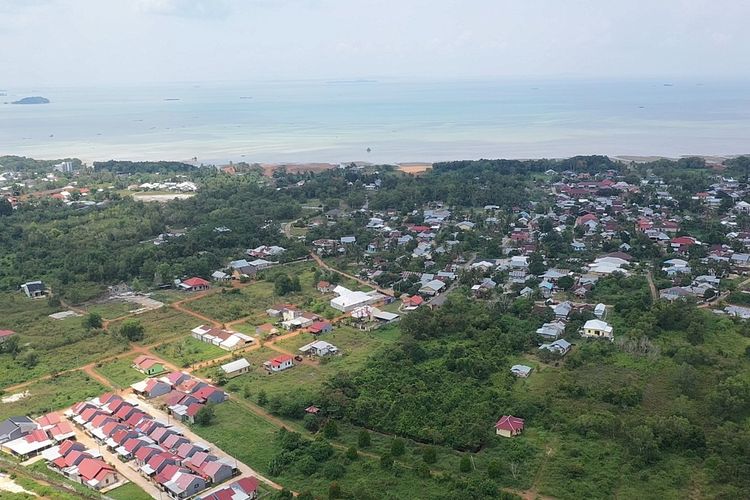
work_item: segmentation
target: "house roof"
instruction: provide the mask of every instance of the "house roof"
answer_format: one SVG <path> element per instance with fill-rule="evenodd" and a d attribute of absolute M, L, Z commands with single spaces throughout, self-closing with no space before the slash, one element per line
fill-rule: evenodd
<path fill-rule="evenodd" d="M 278 366 L 284 363 L 285 362 L 293 360 L 293 356 L 284 354 L 276 357 L 269 360 L 270 364 L 274 366 Z"/>
<path fill-rule="evenodd" d="M 243 369 L 248 368 L 251 366 L 249 362 L 246 358 L 240 358 L 236 360 L 225 364 L 221 366 L 222 370 L 226 373 L 231 373 Z"/>
<path fill-rule="evenodd" d="M 211 285 L 208 281 L 202 278 L 198 277 L 194 277 L 184 280 L 182 283 L 190 287 L 207 286 Z"/>
<path fill-rule="evenodd" d="M 78 470 L 81 476 L 85 478 L 87 481 L 103 479 L 103 476 L 109 473 L 112 473 L 116 470 L 102 460 L 91 458 L 85 458 L 78 466 Z"/>
<path fill-rule="evenodd" d="M 500 418 L 500 420 L 495 424 L 495 428 L 503 430 L 507 430 L 511 432 L 517 432 L 523 430 L 524 426 L 524 420 L 520 418 L 509 415 L 505 415 Z"/>

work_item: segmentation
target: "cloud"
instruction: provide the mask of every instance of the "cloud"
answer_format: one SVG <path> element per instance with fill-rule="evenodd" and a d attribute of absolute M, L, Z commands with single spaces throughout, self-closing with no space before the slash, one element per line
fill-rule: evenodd
<path fill-rule="evenodd" d="M 136 0 L 135 4 L 138 10 L 144 13 L 171 16 L 195 18 L 214 18 L 227 16 L 231 10 L 228 0 Z"/>
<path fill-rule="evenodd" d="M 5 13 L 17 13 L 24 10 L 53 3 L 56 0 L 0 0 L 0 12 Z"/>

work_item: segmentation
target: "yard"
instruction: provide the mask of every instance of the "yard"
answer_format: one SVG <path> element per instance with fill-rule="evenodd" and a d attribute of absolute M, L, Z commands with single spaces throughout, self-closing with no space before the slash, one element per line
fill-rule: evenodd
<path fill-rule="evenodd" d="M 119 388 L 126 388 L 138 381 L 143 380 L 146 376 L 132 367 L 134 356 L 130 356 L 108 361 L 96 365 L 96 371 L 108 379 Z"/>
<path fill-rule="evenodd" d="M 144 491 L 137 485 L 131 482 L 110 491 L 105 495 L 114 500 L 150 500 L 152 497 Z"/>
<path fill-rule="evenodd" d="M 166 360 L 171 362 L 177 366 L 186 368 L 195 363 L 209 360 L 226 355 L 228 352 L 216 346 L 197 340 L 187 334 L 184 339 L 179 339 L 159 346 L 153 349 L 156 354 Z"/>
<path fill-rule="evenodd" d="M 106 320 L 112 320 L 126 315 L 140 307 L 138 304 L 128 302 L 113 300 L 107 300 L 107 301 L 91 304 L 86 307 L 86 311 L 99 314 Z"/>

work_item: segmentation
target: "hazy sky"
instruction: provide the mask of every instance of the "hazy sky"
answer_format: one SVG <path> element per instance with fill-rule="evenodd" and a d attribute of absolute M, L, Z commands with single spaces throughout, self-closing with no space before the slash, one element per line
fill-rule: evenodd
<path fill-rule="evenodd" d="M 168 81 L 188 81 L 340 78 L 573 77 L 750 77 L 750 1 L 746 0 L 0 0 L 0 86 Z"/>

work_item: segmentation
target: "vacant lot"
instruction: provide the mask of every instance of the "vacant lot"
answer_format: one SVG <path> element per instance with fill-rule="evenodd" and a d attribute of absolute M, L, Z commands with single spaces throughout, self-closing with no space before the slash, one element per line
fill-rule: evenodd
<path fill-rule="evenodd" d="M 220 322 L 230 322 L 243 318 L 247 318 L 247 325 L 256 326 L 270 320 L 265 312 L 271 305 L 289 303 L 314 313 L 331 318 L 339 314 L 328 305 L 332 295 L 325 296 L 316 290 L 315 267 L 313 263 L 298 263 L 290 265 L 278 266 L 264 272 L 269 280 L 260 280 L 240 289 L 225 288 L 220 292 L 189 303 L 185 306 Z M 296 277 L 300 280 L 301 291 L 281 296 L 276 295 L 274 288 L 273 277 L 278 274 L 286 274 L 291 277 Z"/>
<path fill-rule="evenodd" d="M 127 356 L 129 357 L 120 358 L 102 363 L 96 366 L 96 371 L 104 376 L 119 388 L 127 388 L 132 384 L 145 378 L 143 374 L 132 367 L 134 356 Z"/>
<path fill-rule="evenodd" d="M 81 366 L 106 356 L 120 352 L 127 346 L 113 335 L 94 330 L 87 330 L 82 325 L 82 318 L 74 317 L 61 320 L 52 319 L 47 315 L 61 311 L 60 307 L 50 307 L 45 300 L 32 300 L 19 293 L 0 294 L 0 329 L 10 329 L 17 332 L 21 350 L 14 359 L 10 354 L 0 354 L 0 385 L 4 387 L 33 379 L 37 377 Z"/>
<path fill-rule="evenodd" d="M 40 381 L 31 385 L 25 389 L 29 391 L 29 396 L 12 403 L 0 403 L 0 420 L 15 415 L 27 415 L 38 416 L 45 413 L 66 408 L 75 403 L 105 392 L 105 388 L 82 372 L 71 372 L 48 380 Z"/>
<path fill-rule="evenodd" d="M 138 343 L 145 344 L 152 344 L 168 338 L 173 338 L 182 334 L 189 335 L 190 330 L 194 328 L 200 324 L 200 320 L 183 312 L 167 307 L 144 313 L 133 318 L 138 321 L 144 326 L 145 334 L 144 339 Z M 116 332 L 122 322 L 120 322 L 110 324 L 110 331 Z"/>
<path fill-rule="evenodd" d="M 159 346 L 153 349 L 156 354 L 179 367 L 186 368 L 197 362 L 213 359 L 227 354 L 228 352 L 218 347 L 195 339 L 189 336 L 184 337 L 186 338 L 173 341 Z"/>

